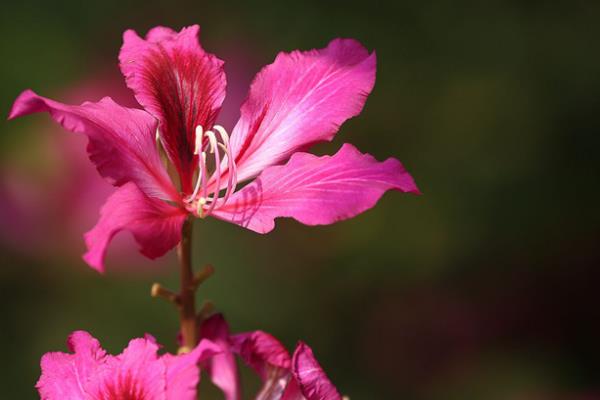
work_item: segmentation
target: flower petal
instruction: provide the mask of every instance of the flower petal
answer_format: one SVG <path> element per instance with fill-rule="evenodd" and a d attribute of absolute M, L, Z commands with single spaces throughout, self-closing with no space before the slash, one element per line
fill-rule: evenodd
<path fill-rule="evenodd" d="M 166 386 L 166 367 L 157 354 L 159 347 L 152 337 L 132 339 L 127 347 L 119 356 L 109 356 L 104 364 L 87 386 L 91 398 L 106 399 L 112 400 L 121 399 L 163 400 Z"/>
<path fill-rule="evenodd" d="M 183 29 L 178 33 L 167 28 L 159 27 L 152 29 L 143 40 L 132 29 L 125 32 L 123 38 L 124 42 L 119 56 L 120 68 L 126 79 L 127 84 L 134 92 L 139 103 L 143 106 L 160 121 L 160 134 L 163 145 L 170 159 L 176 167 L 180 175 L 183 191 L 189 193 L 191 186 L 196 157 L 193 155 L 195 127 L 200 124 L 206 129 L 212 127 L 224 99 L 226 82 L 222 61 L 201 49 L 198 40 L 199 26 L 195 25 Z"/>
<path fill-rule="evenodd" d="M 100 218 L 96 226 L 85 235 L 85 240 L 88 250 L 83 259 L 92 267 L 100 272 L 104 272 L 104 259 L 108 244 L 115 234 L 123 230 L 130 231 L 140 246 L 141 253 L 152 259 L 161 256 L 176 245 L 181 239 L 181 229 L 187 214 L 184 210 L 177 208 L 157 199 L 148 197 L 133 183 L 127 183 L 110 196 L 102 208 Z"/>
<path fill-rule="evenodd" d="M 391 189 L 418 194 L 419 192 L 412 178 L 397 159 L 390 158 L 383 162 L 379 162 L 369 154 L 362 154 L 351 144 L 344 144 L 336 155 L 319 157 L 306 153 L 295 153 L 286 165 L 269 167 L 253 182 L 234 194 L 224 206 L 213 212 L 214 216 L 234 223 L 260 233 L 265 233 L 274 229 L 274 220 L 278 217 L 291 217 L 306 225 L 316 225 L 329 224 L 352 217 L 374 206 L 384 192 Z"/>
<path fill-rule="evenodd" d="M 281 397 L 290 379 L 290 374 L 291 358 L 287 350 L 279 341 L 270 334 L 260 331 L 238 334 L 231 338 L 234 347 L 234 351 L 239 354 L 246 364 L 253 368 L 263 381 L 263 385 L 259 393 L 256 397 L 256 400 L 279 400 Z"/>
<path fill-rule="evenodd" d="M 273 336 L 263 331 L 256 331 L 252 332 L 237 334 L 230 338 L 234 346 L 235 352 L 239 353 L 243 360 L 256 371 L 264 381 L 267 377 L 270 367 L 276 368 L 289 369 L 291 364 L 291 358 L 286 348 Z"/>
<path fill-rule="evenodd" d="M 338 391 L 328 378 L 315 358 L 313 353 L 309 346 L 300 341 L 295 351 L 292 360 L 292 367 L 293 383 L 291 382 L 282 399 L 283 400 L 291 400 L 297 398 L 297 389 L 299 389 L 303 396 L 308 400 L 341 400 L 342 398 Z"/>
<path fill-rule="evenodd" d="M 197 364 L 205 361 L 209 358 L 220 352 L 220 347 L 208 340 L 202 339 L 194 350 L 189 353 L 181 355 L 177 355 L 165 354 L 162 359 L 164 360 L 166 367 L 166 400 L 193 400 L 197 398 L 197 386 L 200 379 L 200 370 Z"/>
<path fill-rule="evenodd" d="M 88 393 L 85 387 L 87 383 L 106 360 L 106 353 L 100 346 L 99 342 L 87 332 L 78 331 L 71 334 L 68 341 L 69 350 L 75 354 L 56 352 L 47 353 L 42 357 L 41 364 L 42 374 L 36 385 L 41 398 L 45 400 L 80 399 L 88 399 Z"/>
<path fill-rule="evenodd" d="M 282 396 L 278 400 L 306 400 L 302 393 L 298 383 L 296 379 L 290 379 L 289 383 L 288 383 Z"/>
<path fill-rule="evenodd" d="M 232 152 L 235 156 L 240 181 L 254 177 L 267 167 L 287 160 L 291 154 L 317 142 L 331 140 L 343 122 L 359 114 L 375 83 L 376 58 L 374 53 L 370 54 L 359 42 L 349 39 L 335 39 L 324 49 L 301 52 L 280 53 L 273 62 L 258 73 L 251 86 L 249 96 L 241 109 L 241 118 L 233 130 L 231 140 Z"/>
<path fill-rule="evenodd" d="M 37 112 L 48 112 L 52 118 L 68 130 L 87 135 L 89 139 L 88 150 L 90 158 L 96 166 L 100 174 L 118 187 L 128 182 L 135 182 L 147 195 L 176 201 L 178 196 L 160 159 L 155 143 L 156 121 L 147 113 L 141 110 L 127 108 L 120 106 L 109 98 L 104 98 L 97 103 L 86 102 L 79 106 L 63 104 L 40 96 L 30 90 L 26 90 L 16 100 L 9 115 L 9 119 Z"/>
<path fill-rule="evenodd" d="M 216 355 L 206 362 L 206 368 L 210 376 L 213 383 L 222 390 L 225 396 L 226 400 L 239 400 L 241 397 L 241 390 L 237 365 L 234 355 L 232 351 L 229 339 L 230 332 L 229 327 L 222 314 L 216 314 L 202 322 L 200 329 L 200 337 L 211 341 L 221 348 L 222 353 Z"/>

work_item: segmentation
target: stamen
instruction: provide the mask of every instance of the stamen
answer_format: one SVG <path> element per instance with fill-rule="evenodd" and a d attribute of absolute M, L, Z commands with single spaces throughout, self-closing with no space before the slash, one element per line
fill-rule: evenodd
<path fill-rule="evenodd" d="M 228 183 L 227 187 L 226 192 L 223 199 L 222 204 L 225 204 L 231 194 L 235 191 L 237 183 L 237 172 L 234 158 L 230 151 L 229 138 L 226 131 L 223 127 L 219 125 L 215 125 L 214 128 L 220 134 L 222 142 L 221 146 L 224 152 L 227 159 L 228 165 Z"/>
<path fill-rule="evenodd" d="M 199 157 L 199 174 L 198 179 L 196 183 L 195 188 L 192 195 L 190 196 L 190 200 L 192 200 L 197 196 L 200 189 L 203 181 L 202 177 L 203 175 L 203 171 L 205 170 L 206 162 L 206 153 L 202 151 Z"/>
<path fill-rule="evenodd" d="M 200 125 L 196 127 L 195 148 L 194 154 L 198 154 L 198 178 L 192 194 L 188 197 L 187 202 L 191 205 L 195 203 L 195 210 L 197 215 L 202 218 L 212 213 L 216 207 L 224 206 L 230 196 L 235 190 L 237 183 L 237 172 L 234 158 L 230 150 L 229 137 L 225 129 L 221 126 L 215 125 L 212 130 L 205 130 Z M 208 179 L 207 153 L 213 154 L 214 158 L 213 171 Z M 222 179 L 224 172 L 228 174 L 228 179 L 224 197 L 218 197 L 221 190 Z"/>
<path fill-rule="evenodd" d="M 202 150 L 203 130 L 202 126 L 198 125 L 196 128 L 195 133 L 195 147 L 194 154 L 199 155 Z"/>
<path fill-rule="evenodd" d="M 217 144 L 217 139 L 212 131 L 207 131 L 206 133 L 209 139 L 209 143 L 211 144 L 211 153 L 215 153 L 215 174 L 212 176 L 215 176 L 215 192 L 213 196 L 213 200 L 205 214 L 209 215 L 213 211 L 217 203 L 218 192 L 220 188 L 221 180 L 221 162 L 219 148 Z"/>

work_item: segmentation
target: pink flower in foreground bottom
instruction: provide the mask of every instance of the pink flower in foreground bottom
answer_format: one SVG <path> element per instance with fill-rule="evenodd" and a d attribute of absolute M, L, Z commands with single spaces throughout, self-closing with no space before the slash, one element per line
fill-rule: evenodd
<path fill-rule="evenodd" d="M 54 352 L 45 354 L 41 362 L 42 374 L 37 385 L 42 400 L 87 400 L 91 399 L 116 400 L 192 400 L 197 398 L 196 389 L 200 375 L 197 364 L 219 352 L 219 347 L 205 339 L 190 353 L 176 356 L 169 354 L 157 356 L 158 345 L 151 336 L 132 340 L 124 351 L 118 356 L 109 355 L 100 347 L 100 343 L 87 332 L 77 331 L 70 335 L 68 345 L 73 354 Z"/>
<path fill-rule="evenodd" d="M 122 107 L 109 98 L 76 106 L 66 105 L 40 96 L 27 89 L 14 103 L 9 118 L 45 111 L 67 129 L 89 136 L 88 153 L 100 174 L 119 189 L 104 204 L 98 224 L 85 236 L 88 250 L 84 257 L 90 266 L 102 272 L 107 245 L 118 231 L 127 230 L 132 232 L 144 255 L 153 258 L 163 255 L 180 241 L 182 224 L 188 215 L 200 217 L 212 216 L 261 233 L 272 231 L 277 217 L 290 217 L 308 225 L 329 224 L 352 217 L 372 207 L 388 189 L 418 194 L 416 184 L 398 160 L 391 158 L 381 162 L 345 143 L 335 155 L 320 157 L 302 152 L 315 143 L 332 140 L 341 124 L 360 113 L 375 82 L 376 59 L 359 42 L 349 39 L 335 39 L 324 49 L 281 53 L 257 74 L 241 109 L 241 115 L 230 136 L 224 128 L 214 124 L 224 99 L 226 82 L 222 61 L 202 49 L 197 39 L 199 26 L 191 26 L 178 32 L 162 27 L 153 28 L 143 40 L 133 30 L 126 31 L 119 58 L 122 73 L 144 110 Z M 157 137 L 178 177 L 173 181 L 162 162 Z M 236 191 L 237 185 L 253 179 L 251 183 Z"/>
<path fill-rule="evenodd" d="M 202 323 L 201 330 L 201 336 L 212 341 L 222 348 L 222 353 L 217 354 L 205 362 L 205 366 L 214 384 L 224 392 L 226 400 L 241 400 L 241 393 L 236 362 L 234 355 L 237 355 L 260 376 L 263 385 L 255 400 L 341 400 L 342 396 L 328 378 L 315 358 L 311 349 L 305 344 L 300 341 L 291 357 L 286 349 L 279 341 L 269 334 L 261 331 L 230 335 L 228 326 L 222 315 L 216 314 Z"/>

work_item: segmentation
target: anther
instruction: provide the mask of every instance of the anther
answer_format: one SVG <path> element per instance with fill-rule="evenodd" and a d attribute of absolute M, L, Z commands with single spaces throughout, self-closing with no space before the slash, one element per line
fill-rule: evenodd
<path fill-rule="evenodd" d="M 215 135 L 215 133 L 209 130 L 204 133 L 204 135 L 206 135 L 208 137 L 210 146 L 210 153 L 213 154 L 215 153 L 215 150 L 217 146 L 217 140 Z"/>

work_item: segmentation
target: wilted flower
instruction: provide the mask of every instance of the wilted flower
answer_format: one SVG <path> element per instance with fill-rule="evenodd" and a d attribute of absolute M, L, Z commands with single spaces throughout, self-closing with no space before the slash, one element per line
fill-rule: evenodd
<path fill-rule="evenodd" d="M 260 331 L 230 335 L 228 326 L 222 315 L 216 314 L 203 322 L 201 326 L 201 335 L 205 340 L 209 339 L 222 349 L 222 353 L 217 354 L 206 361 L 206 368 L 213 382 L 224 392 L 226 400 L 238 400 L 242 397 L 238 376 L 237 366 L 234 355 L 238 356 L 260 376 L 263 386 L 255 397 L 256 400 L 342 400 L 341 396 L 329 379 L 315 358 L 311 349 L 305 344 L 300 341 L 291 357 L 283 345 L 270 334 Z"/>
<path fill-rule="evenodd" d="M 153 258 L 163 255 L 180 241 L 182 224 L 189 214 L 202 218 L 211 215 L 261 233 L 272 231 L 276 217 L 290 217 L 309 225 L 328 224 L 351 217 L 372 207 L 389 188 L 418 194 L 415 183 L 399 161 L 391 158 L 381 163 L 347 143 L 333 156 L 318 157 L 301 151 L 315 143 L 332 140 L 343 121 L 359 114 L 375 82 L 375 56 L 353 39 L 335 39 L 324 49 L 280 54 L 256 76 L 241 110 L 241 116 L 230 137 L 225 128 L 214 124 L 225 95 L 225 78 L 222 61 L 202 50 L 197 39 L 199 27 L 193 26 L 177 32 L 163 27 L 153 28 L 143 40 L 134 31 L 126 31 L 119 59 L 121 69 L 143 110 L 122 107 L 109 98 L 73 107 L 42 97 L 29 90 L 21 94 L 11 110 L 10 118 L 45 110 L 65 128 L 89 136 L 88 151 L 100 174 L 119 188 L 103 206 L 99 222 L 86 236 L 88 251 L 84 257 L 91 267 L 101 271 L 106 247 L 114 235 L 121 230 L 131 230 L 145 256 Z M 163 164 L 158 141 L 179 178 L 173 180 Z M 254 178 L 252 182 L 236 192 L 238 184 Z"/>
<path fill-rule="evenodd" d="M 68 347 L 73 353 L 52 352 L 44 355 L 41 362 L 42 374 L 37 385 L 42 400 L 82 400 L 93 399 L 116 400 L 148 400 L 153 399 L 176 400 L 192 400 L 197 398 L 196 388 L 200 377 L 200 372 L 197 364 L 219 352 L 219 347 L 207 340 L 201 341 L 195 349 L 186 354 L 176 356 L 171 354 L 157 355 L 158 345 L 151 336 L 132 340 L 124 351 L 118 356 L 110 356 L 100 347 L 100 343 L 87 332 L 78 331 L 71 334 L 68 340 Z"/>

